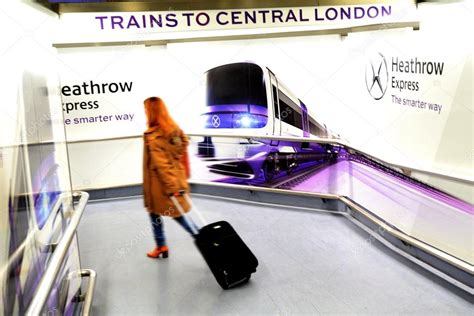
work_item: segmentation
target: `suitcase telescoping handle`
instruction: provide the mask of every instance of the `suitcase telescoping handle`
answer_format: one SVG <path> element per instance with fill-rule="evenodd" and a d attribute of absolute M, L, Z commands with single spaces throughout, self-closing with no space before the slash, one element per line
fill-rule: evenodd
<path fill-rule="evenodd" d="M 171 195 L 170 198 L 174 205 L 177 209 L 179 212 L 188 223 L 190 227 L 193 232 L 193 234 L 197 234 L 198 233 L 197 229 L 193 224 L 192 226 L 192 221 L 190 221 L 188 215 L 185 213 L 183 208 L 177 199 L 174 195 Z M 207 225 L 207 222 L 202 215 L 194 205 L 191 200 L 191 199 L 188 194 L 184 191 L 180 191 L 180 193 L 188 203 L 199 219 L 203 226 Z"/>

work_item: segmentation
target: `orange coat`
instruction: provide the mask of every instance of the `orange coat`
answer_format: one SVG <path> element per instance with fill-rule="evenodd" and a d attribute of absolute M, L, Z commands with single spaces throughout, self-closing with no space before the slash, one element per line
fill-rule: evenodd
<path fill-rule="evenodd" d="M 145 206 L 149 212 L 159 215 L 165 216 L 178 217 L 182 215 L 175 208 L 168 195 L 183 190 L 189 193 L 189 186 L 187 180 L 185 168 L 183 161 L 183 155 L 187 153 L 188 138 L 179 128 L 167 136 L 163 132 L 158 126 L 147 130 L 144 134 L 143 176 L 144 202 Z M 185 212 L 189 212 L 190 206 L 182 197 L 178 197 L 178 200 L 185 210 Z"/>

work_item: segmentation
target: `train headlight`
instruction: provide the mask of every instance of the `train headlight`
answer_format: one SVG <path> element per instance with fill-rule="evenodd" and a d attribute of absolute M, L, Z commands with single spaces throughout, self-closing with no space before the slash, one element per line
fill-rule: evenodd
<path fill-rule="evenodd" d="M 257 115 L 249 114 L 234 114 L 233 123 L 233 127 L 236 128 L 260 128 L 265 126 L 267 122 L 265 121 L 267 121 L 266 117 Z"/>
<path fill-rule="evenodd" d="M 240 119 L 240 123 L 241 127 L 247 128 L 252 126 L 252 119 L 248 116 L 244 116 Z"/>

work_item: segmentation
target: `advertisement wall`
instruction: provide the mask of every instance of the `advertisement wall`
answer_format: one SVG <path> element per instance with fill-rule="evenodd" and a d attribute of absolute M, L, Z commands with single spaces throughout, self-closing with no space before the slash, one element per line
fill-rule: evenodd
<path fill-rule="evenodd" d="M 61 75 L 63 102 L 67 123 L 68 139 L 82 143 L 71 144 L 72 156 L 73 180 L 76 186 L 92 188 L 127 185 L 141 182 L 141 139 L 97 141 L 106 138 L 141 135 L 145 125 L 141 102 L 147 97 L 157 94 L 167 102 L 174 117 L 188 133 L 202 131 L 203 123 L 199 116 L 204 112 L 204 73 L 214 67 L 234 62 L 251 61 L 267 67 L 299 98 L 304 102 L 313 116 L 352 145 L 383 160 L 410 167 L 453 176 L 472 181 L 472 96 L 469 92 L 472 86 L 472 53 L 467 41 L 461 36 L 453 36 L 470 23 L 470 16 L 463 3 L 438 5 L 428 4 L 419 6 L 420 30 L 414 32 L 411 28 L 391 29 L 335 35 L 321 35 L 243 40 L 204 41 L 148 46 L 137 45 L 90 48 L 62 48 L 59 52 L 65 66 Z M 454 191 L 462 191 L 463 196 L 471 196 L 470 185 L 459 185 L 420 175 L 424 180 Z M 91 155 L 97 157 L 92 167 L 85 162 Z M 439 24 L 440 19 L 453 22 Z M 97 140 L 89 144 L 81 141 Z"/>

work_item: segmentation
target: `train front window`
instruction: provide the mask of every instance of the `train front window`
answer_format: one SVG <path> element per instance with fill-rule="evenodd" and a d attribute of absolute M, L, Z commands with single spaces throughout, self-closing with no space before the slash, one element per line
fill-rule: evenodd
<path fill-rule="evenodd" d="M 206 128 L 261 128 L 267 125 L 268 117 L 268 109 L 266 87 L 263 70 L 259 66 L 249 63 L 236 63 L 213 68 L 206 73 L 206 99 L 207 111 L 202 116 Z"/>
<path fill-rule="evenodd" d="M 207 105 L 248 104 L 267 107 L 267 99 L 264 75 L 262 69 L 257 65 L 249 63 L 237 63 L 222 66 L 209 70 L 206 75 Z"/>

